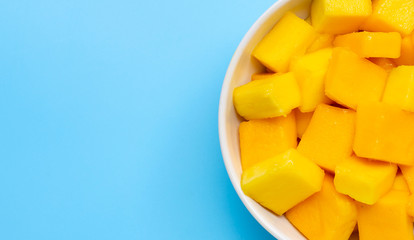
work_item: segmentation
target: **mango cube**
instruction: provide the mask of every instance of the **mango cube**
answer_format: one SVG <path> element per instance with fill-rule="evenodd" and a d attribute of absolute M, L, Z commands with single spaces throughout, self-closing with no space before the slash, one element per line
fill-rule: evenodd
<path fill-rule="evenodd" d="M 333 34 L 329 34 L 319 33 L 316 38 L 314 42 L 311 44 L 307 50 L 307 53 L 311 53 L 321 49 L 328 48 L 330 48 L 334 45 L 332 44 L 335 37 Z"/>
<path fill-rule="evenodd" d="M 297 139 L 295 115 L 292 111 L 287 117 L 279 117 L 267 119 L 254 120 L 246 121 L 241 123 L 239 129 L 241 160 L 243 170 L 245 170 L 259 162 L 263 161 L 282 153 L 291 148 L 295 148 L 297 145 Z"/>
<path fill-rule="evenodd" d="M 341 193 L 345 194 L 360 202 L 371 205 L 375 203 L 382 196 L 390 190 L 392 186 L 398 169 L 395 164 L 385 163 L 380 161 L 376 161 L 360 158 L 356 156 L 351 156 L 338 164 L 335 170 L 335 177 L 334 182 L 336 190 Z"/>
<path fill-rule="evenodd" d="M 263 79 L 259 81 L 253 81 L 236 88 L 233 93 L 233 102 L 237 112 L 243 117 L 248 120 L 255 119 L 270 118 L 280 116 L 285 116 L 291 112 L 291 110 L 299 106 L 301 102 L 300 90 L 293 73 L 288 73 L 281 75 L 274 75 L 266 79 Z"/>
<path fill-rule="evenodd" d="M 409 193 L 410 193 L 409 187 L 406 180 L 401 172 L 398 172 L 394 180 L 394 182 L 392 186 L 392 190 L 403 191 Z"/>
<path fill-rule="evenodd" d="M 314 40 L 316 36 L 316 34 L 312 26 L 301 19 L 291 12 L 287 12 L 268 34 L 262 39 L 251 54 L 265 66 L 275 72 L 287 72 L 292 57 L 304 54 L 306 50 Z"/>
<path fill-rule="evenodd" d="M 358 218 L 359 240 L 372 240 L 385 239 L 389 240 L 393 239 L 398 240 L 413 240 L 413 227 L 412 218 L 407 213 L 408 193 L 401 191 L 394 191 L 392 190 L 382 197 L 373 205 L 357 204 L 358 212 Z"/>
<path fill-rule="evenodd" d="M 361 27 L 362 31 L 363 30 L 378 32 L 399 32 L 404 35 L 409 35 L 414 29 L 414 0 L 373 0 L 372 5 L 372 14 L 364 23 Z"/>
<path fill-rule="evenodd" d="M 402 39 L 401 48 L 401 54 L 399 58 L 393 60 L 398 65 L 414 65 L 414 42 L 412 37 L 414 37 L 414 35 L 410 36 L 407 36 Z"/>
<path fill-rule="evenodd" d="M 384 103 L 365 103 L 360 105 L 357 110 L 355 138 L 353 149 L 357 156 L 379 160 L 405 165 L 414 165 L 414 114 L 402 110 L 395 106 Z"/>
<path fill-rule="evenodd" d="M 414 217 L 414 194 L 413 194 L 409 196 L 408 200 L 407 209 L 407 213 L 410 217 Z"/>
<path fill-rule="evenodd" d="M 357 31 L 360 25 L 369 17 L 372 12 L 371 0 L 314 0 L 311 7 L 311 12 L 312 24 L 317 32 L 327 33 L 334 34 L 343 34 Z"/>
<path fill-rule="evenodd" d="M 408 186 L 411 193 L 414 193 L 414 166 L 410 166 L 400 165 L 399 166 Z"/>
<path fill-rule="evenodd" d="M 326 74 L 332 55 L 332 49 L 326 48 L 303 56 L 296 59 L 291 63 L 290 71 L 293 72 L 296 78 L 301 92 L 302 102 L 299 107 L 300 111 L 305 112 L 309 112 L 314 111 L 317 106 L 322 103 L 327 103 L 331 101 L 325 96 L 324 86 Z"/>
<path fill-rule="evenodd" d="M 360 57 L 356 54 L 348 50 L 341 48 L 335 48 L 333 52 L 331 63 L 327 73 L 325 89 L 325 92 L 327 96 L 339 104 L 355 109 L 359 103 L 367 101 L 378 101 L 381 99 L 388 74 L 385 70 L 366 59 Z"/>
<path fill-rule="evenodd" d="M 281 215 L 294 206 L 321 189 L 324 176 L 324 171 L 311 161 L 299 153 L 294 149 L 290 149 L 284 153 L 259 163 L 243 172 L 242 174 L 241 187 L 245 194 L 275 213 Z"/>
<path fill-rule="evenodd" d="M 401 35 L 397 32 L 391 32 L 387 33 L 381 32 L 356 32 L 337 36 L 332 44 L 336 47 L 341 47 L 346 48 L 356 53 L 361 57 L 367 58 L 370 57 L 395 58 L 399 58 L 401 53 Z"/>
<path fill-rule="evenodd" d="M 323 168 L 331 172 L 334 172 L 337 164 L 341 162 L 344 158 L 349 157 L 352 153 L 352 146 L 354 137 L 355 119 L 355 112 L 351 110 L 334 107 L 324 104 L 320 104 L 316 109 L 307 129 L 298 145 L 298 151 Z"/>
<path fill-rule="evenodd" d="M 396 67 L 396 65 L 391 59 L 387 58 L 370 58 L 369 60 L 378 66 L 379 66 L 385 70 L 389 73 L 392 69 Z"/>
<path fill-rule="evenodd" d="M 398 106 L 399 107 L 404 110 L 414 112 L 414 66 L 400 66 L 395 68 L 390 72 L 387 83 L 385 89 L 383 98 L 383 102 Z"/>
<path fill-rule="evenodd" d="M 302 113 L 302 112 L 297 109 L 296 108 L 295 113 L 296 122 L 297 136 L 298 138 L 302 138 L 302 137 L 306 130 L 312 118 L 313 114 L 313 112 Z"/>
<path fill-rule="evenodd" d="M 321 191 L 316 193 L 286 212 L 286 216 L 293 225 L 310 240 L 348 240 L 353 231 L 357 221 L 357 209 L 353 200 L 347 196 L 341 194 L 336 191 L 333 182 L 333 177 L 327 174 L 326 173 L 323 183 Z"/>

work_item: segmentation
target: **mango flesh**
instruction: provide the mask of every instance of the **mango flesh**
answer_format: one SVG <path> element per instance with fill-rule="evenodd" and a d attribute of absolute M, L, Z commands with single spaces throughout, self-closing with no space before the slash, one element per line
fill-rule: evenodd
<path fill-rule="evenodd" d="M 307 49 L 316 37 L 316 33 L 312 27 L 302 19 L 301 19 L 291 12 L 287 12 L 268 34 L 262 39 L 251 54 L 265 66 L 275 72 L 287 72 L 292 57 L 302 55 L 306 52 Z"/>
<path fill-rule="evenodd" d="M 353 109 L 356 109 L 359 103 L 369 101 L 380 101 L 382 96 L 388 74 L 385 70 L 366 59 L 360 57 L 356 54 L 348 50 L 341 48 L 334 48 L 332 58 L 327 74 L 325 88 L 325 92 L 328 97 L 338 103 Z"/>
<path fill-rule="evenodd" d="M 340 0 L 313 0 L 311 8 L 311 17 L 313 26 L 317 32 L 333 34 L 343 34 L 357 31 L 359 27 L 372 13 L 372 9 L 371 0 L 346 0 L 348 1 Z"/>
<path fill-rule="evenodd" d="M 414 0 L 372 0 L 372 14 L 361 27 L 362 30 L 377 32 L 399 32 L 403 35 L 409 35 L 414 29 Z"/>
<path fill-rule="evenodd" d="M 398 172 L 394 180 L 394 182 L 392 186 L 392 190 L 404 191 L 405 192 L 410 193 L 409 187 L 406 180 L 401 172 Z"/>
<path fill-rule="evenodd" d="M 379 160 L 404 165 L 414 165 L 414 143 L 413 139 L 414 133 L 414 114 L 402 110 L 395 106 L 384 103 L 365 103 L 358 106 L 356 117 L 356 125 L 355 138 L 353 147 L 355 154 L 361 157 Z"/>
<path fill-rule="evenodd" d="M 344 159 L 352 154 L 352 146 L 354 137 L 355 123 L 355 112 L 351 110 L 343 109 L 322 104 L 317 107 L 309 124 L 298 146 L 298 151 L 324 169 L 334 173 L 336 165 Z"/>
<path fill-rule="evenodd" d="M 385 70 L 389 73 L 392 69 L 396 67 L 396 64 L 391 59 L 387 58 L 370 58 L 369 60 L 378 66 L 379 66 Z"/>
<path fill-rule="evenodd" d="M 295 112 L 296 123 L 297 135 L 298 138 L 302 138 L 302 137 L 306 130 L 312 118 L 313 114 L 313 112 L 302 113 L 302 112 L 297 109 L 293 112 Z"/>
<path fill-rule="evenodd" d="M 409 166 L 401 165 L 399 166 L 408 186 L 411 193 L 414 193 L 414 166 Z"/>
<path fill-rule="evenodd" d="M 327 34 L 319 33 L 316 38 L 314 42 L 311 44 L 307 50 L 307 53 L 311 53 L 321 49 L 327 48 L 331 48 L 333 45 L 333 41 L 335 37 L 333 34 Z"/>
<path fill-rule="evenodd" d="M 411 194 L 408 199 L 407 209 L 407 213 L 410 217 L 414 217 L 414 194 Z"/>
<path fill-rule="evenodd" d="M 296 149 L 290 149 L 284 153 L 259 163 L 248 169 L 242 173 L 241 186 L 244 193 L 265 207 L 269 209 L 278 215 L 281 215 L 316 192 L 320 191 L 324 176 L 324 171 L 311 161 L 302 155 Z"/>
<path fill-rule="evenodd" d="M 314 111 L 317 106 L 322 103 L 328 103 L 332 101 L 325 96 L 324 86 L 326 74 L 332 55 L 332 49 L 326 48 L 303 56 L 298 58 L 291 63 L 290 71 L 293 72 L 298 83 L 301 92 L 302 102 L 299 107 L 300 111 L 305 112 L 310 112 Z"/>
<path fill-rule="evenodd" d="M 242 168 L 245 170 L 260 162 L 268 159 L 286 151 L 291 148 L 296 148 L 297 144 L 296 122 L 294 113 L 293 112 L 285 117 L 279 117 L 267 119 L 253 120 L 242 122 L 239 127 L 240 147 Z"/>
<path fill-rule="evenodd" d="M 387 83 L 385 89 L 383 98 L 383 102 L 397 106 L 404 110 L 414 112 L 414 66 L 400 66 L 395 68 L 390 72 Z"/>
<path fill-rule="evenodd" d="M 251 76 L 251 81 L 266 79 L 267 79 L 275 75 L 275 73 L 256 73 Z"/>
<path fill-rule="evenodd" d="M 413 219 L 407 213 L 408 193 L 403 191 L 398 191 L 392 190 L 382 197 L 373 205 L 357 204 L 358 212 L 358 220 L 359 240 L 365 240 L 392 239 L 399 240 L 410 240 L 414 239 L 413 234 Z"/>
<path fill-rule="evenodd" d="M 399 58 L 401 53 L 401 35 L 397 32 L 383 33 L 385 32 L 355 32 L 344 35 L 340 35 L 336 37 L 333 43 L 334 47 L 342 47 L 350 50 L 356 53 L 361 57 L 367 58 L 371 57 L 382 58 Z"/>
<path fill-rule="evenodd" d="M 321 191 L 316 193 L 286 212 L 287 219 L 306 237 L 311 240 L 347 240 L 353 232 L 357 219 L 357 209 L 353 200 L 347 196 L 341 194 L 336 191 L 333 182 L 333 177 L 326 173 L 323 183 Z"/>
<path fill-rule="evenodd" d="M 291 112 L 291 110 L 299 106 L 301 102 L 300 90 L 293 73 L 288 73 L 281 75 L 275 74 L 268 78 L 257 81 L 253 81 L 234 89 L 233 96 L 233 102 L 238 114 L 248 120 L 255 119 L 269 118 L 281 116 L 285 116 Z"/>
<path fill-rule="evenodd" d="M 398 58 L 393 60 L 398 65 L 414 65 L 414 42 L 412 37 L 414 37 L 414 35 L 410 36 L 407 36 L 402 39 L 401 48 L 401 56 Z"/>
<path fill-rule="evenodd" d="M 394 182 L 397 170 L 398 169 L 396 165 L 367 159 L 363 159 L 355 156 L 352 156 L 345 159 L 345 160 L 338 164 L 335 170 L 335 177 L 334 181 L 336 190 L 341 193 L 345 194 L 362 203 L 371 205 L 378 201 L 378 199 L 390 190 Z"/>

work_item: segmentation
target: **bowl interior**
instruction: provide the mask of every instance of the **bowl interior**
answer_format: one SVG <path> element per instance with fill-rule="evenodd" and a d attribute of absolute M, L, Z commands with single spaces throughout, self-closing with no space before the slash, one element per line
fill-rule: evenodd
<path fill-rule="evenodd" d="M 232 95 L 233 89 L 250 81 L 251 74 L 265 70 L 256 60 L 251 57 L 251 53 L 255 46 L 283 15 L 287 11 L 292 11 L 302 18 L 306 18 L 309 13 L 310 0 L 279 0 L 262 15 L 251 28 L 245 36 L 236 51 L 231 61 L 223 84 L 219 109 L 219 132 L 221 148 L 223 157 L 228 173 L 233 185 L 239 196 L 247 208 L 260 224 L 274 236 L 279 239 L 305 239 L 289 222 L 284 216 L 280 217 L 272 213 L 245 195 L 241 190 L 240 183 L 242 168 L 241 170 L 238 130 L 239 125 L 242 120 L 236 113 L 233 106 Z"/>

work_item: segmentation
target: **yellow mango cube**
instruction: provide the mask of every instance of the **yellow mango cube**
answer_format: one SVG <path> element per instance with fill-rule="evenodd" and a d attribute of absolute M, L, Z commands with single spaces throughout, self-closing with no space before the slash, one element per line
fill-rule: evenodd
<path fill-rule="evenodd" d="M 297 144 L 296 122 L 295 117 L 295 113 L 291 112 L 287 117 L 279 117 L 267 119 L 262 119 L 246 121 L 241 123 L 239 129 L 241 160 L 243 171 L 260 162 L 263 161 L 282 153 L 291 148 L 296 148 Z"/>
<path fill-rule="evenodd" d="M 373 0 L 372 5 L 372 14 L 364 23 L 361 27 L 362 31 L 363 30 L 378 32 L 399 32 L 404 35 L 409 35 L 414 29 L 414 0 Z"/>
<path fill-rule="evenodd" d="M 309 240 L 348 240 L 353 231 L 357 221 L 357 209 L 353 200 L 347 196 L 341 194 L 336 191 L 333 182 L 333 177 L 326 173 L 323 183 L 321 191 L 316 193 L 286 212 L 287 219 Z"/>
<path fill-rule="evenodd" d="M 284 153 L 257 164 L 243 172 L 242 175 L 241 186 L 244 193 L 248 196 L 275 213 L 281 215 L 316 192 L 320 191 L 324 176 L 324 171 L 311 161 L 299 153 L 294 149 L 290 149 Z"/>
<path fill-rule="evenodd" d="M 292 57 L 304 54 L 316 37 L 316 33 L 312 27 L 302 19 L 301 19 L 291 12 L 287 12 L 267 35 L 259 43 L 251 54 L 265 66 L 275 72 L 287 72 Z"/>
<path fill-rule="evenodd" d="M 293 72 L 298 83 L 301 92 L 302 102 L 299 107 L 300 111 L 305 112 L 310 112 L 314 111 L 317 106 L 322 103 L 327 103 L 331 101 L 325 95 L 324 87 L 326 74 L 332 55 L 332 48 L 326 48 L 303 56 L 296 59 L 291 63 L 290 71 Z"/>
<path fill-rule="evenodd" d="M 343 34 L 357 31 L 359 27 L 372 13 L 372 9 L 371 0 L 313 0 L 311 8 L 311 14 L 312 24 L 317 32 L 327 33 L 334 34 Z"/>
<path fill-rule="evenodd" d="M 337 164 L 341 162 L 344 158 L 349 157 L 352 153 L 352 146 L 354 137 L 355 125 L 355 112 L 351 110 L 334 107 L 322 104 L 317 107 L 309 124 L 298 146 L 298 151 L 321 167 L 331 172 L 334 172 Z"/>
<path fill-rule="evenodd" d="M 401 48 L 401 54 L 399 58 L 393 60 L 398 65 L 414 65 L 414 42 L 413 40 L 414 34 L 411 36 L 407 36 L 402 39 Z"/>
<path fill-rule="evenodd" d="M 336 190 L 341 193 L 345 194 L 360 202 L 371 205 L 375 203 L 382 196 L 390 190 L 393 184 L 398 169 L 396 165 L 379 161 L 360 158 L 356 156 L 351 156 L 338 164 L 335 170 L 335 177 L 334 182 Z"/>
<path fill-rule="evenodd" d="M 407 209 L 407 213 L 410 217 L 414 217 L 414 194 L 411 194 L 408 199 Z"/>
<path fill-rule="evenodd" d="M 401 35 L 397 32 L 391 32 L 387 33 L 381 32 L 356 32 L 337 36 L 332 44 L 336 47 L 342 47 L 350 50 L 356 53 L 361 57 L 367 58 L 371 57 L 394 58 L 399 58 L 401 53 Z"/>
<path fill-rule="evenodd" d="M 398 172 L 394 180 L 393 187 L 392 185 L 392 190 L 403 191 L 409 193 L 410 193 L 409 187 L 406 180 L 401 172 Z"/>
<path fill-rule="evenodd" d="M 408 186 L 411 193 L 414 193 L 414 166 L 399 165 L 399 166 Z"/>
<path fill-rule="evenodd" d="M 299 109 L 296 109 L 295 112 L 296 123 L 297 135 L 298 138 L 302 138 L 302 137 L 306 130 L 312 118 L 313 114 L 313 112 L 302 113 Z"/>
<path fill-rule="evenodd" d="M 234 89 L 233 96 L 233 103 L 238 114 L 248 120 L 255 119 L 269 118 L 281 116 L 285 116 L 291 112 L 291 110 L 299 106 L 301 102 L 300 90 L 293 73 L 288 73 L 281 75 L 274 75 L 268 78 L 257 81 L 253 81 Z"/>
<path fill-rule="evenodd" d="M 384 69 L 350 51 L 343 48 L 335 48 L 333 52 L 331 63 L 328 70 L 326 78 L 325 92 L 328 97 L 336 102 L 349 108 L 356 109 L 359 103 L 367 101 L 379 101 L 382 96 L 388 74 Z"/>
<path fill-rule="evenodd" d="M 381 239 L 388 240 L 413 240 L 413 227 L 412 218 L 407 213 L 408 193 L 401 191 L 394 191 L 392 190 L 382 197 L 373 205 L 357 204 L 358 212 L 357 222 L 359 231 L 359 240 L 377 240 Z"/>
<path fill-rule="evenodd" d="M 353 148 L 355 153 L 360 157 L 374 159 L 404 165 L 414 165 L 414 143 L 413 139 L 414 133 L 414 113 L 406 112 L 395 106 L 384 103 L 377 103 L 373 102 L 359 105 L 357 110 L 355 138 Z"/>
<path fill-rule="evenodd" d="M 387 58 L 370 58 L 369 60 L 378 66 L 379 66 L 385 70 L 389 73 L 392 69 L 396 67 L 396 64 L 391 59 Z"/>
<path fill-rule="evenodd" d="M 383 98 L 383 102 L 397 106 L 404 110 L 414 112 L 414 66 L 400 66 L 395 68 L 390 72 L 386 86 L 384 92 Z"/>
<path fill-rule="evenodd" d="M 311 53 L 321 49 L 327 48 L 331 48 L 333 45 L 333 41 L 335 37 L 333 34 L 329 34 L 319 33 L 316 38 L 314 42 L 310 45 L 307 51 L 307 53 Z"/>

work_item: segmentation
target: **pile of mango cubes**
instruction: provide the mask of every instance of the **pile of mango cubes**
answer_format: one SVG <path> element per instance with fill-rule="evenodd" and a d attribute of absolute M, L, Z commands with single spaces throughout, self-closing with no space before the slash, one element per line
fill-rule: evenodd
<path fill-rule="evenodd" d="M 379 239 L 413 240 L 414 194 L 414 33 L 414 0 L 313 0 L 309 19 L 303 20 L 288 11 L 253 50 L 252 56 L 268 70 L 254 74 L 250 82 L 234 89 L 233 100 L 236 112 L 246 120 L 240 124 L 239 130 L 242 167 L 243 171 L 241 183 L 244 193 L 277 215 L 284 215 L 307 238 L 313 240 L 347 240 L 353 232 L 358 231 L 360 240 Z"/>

